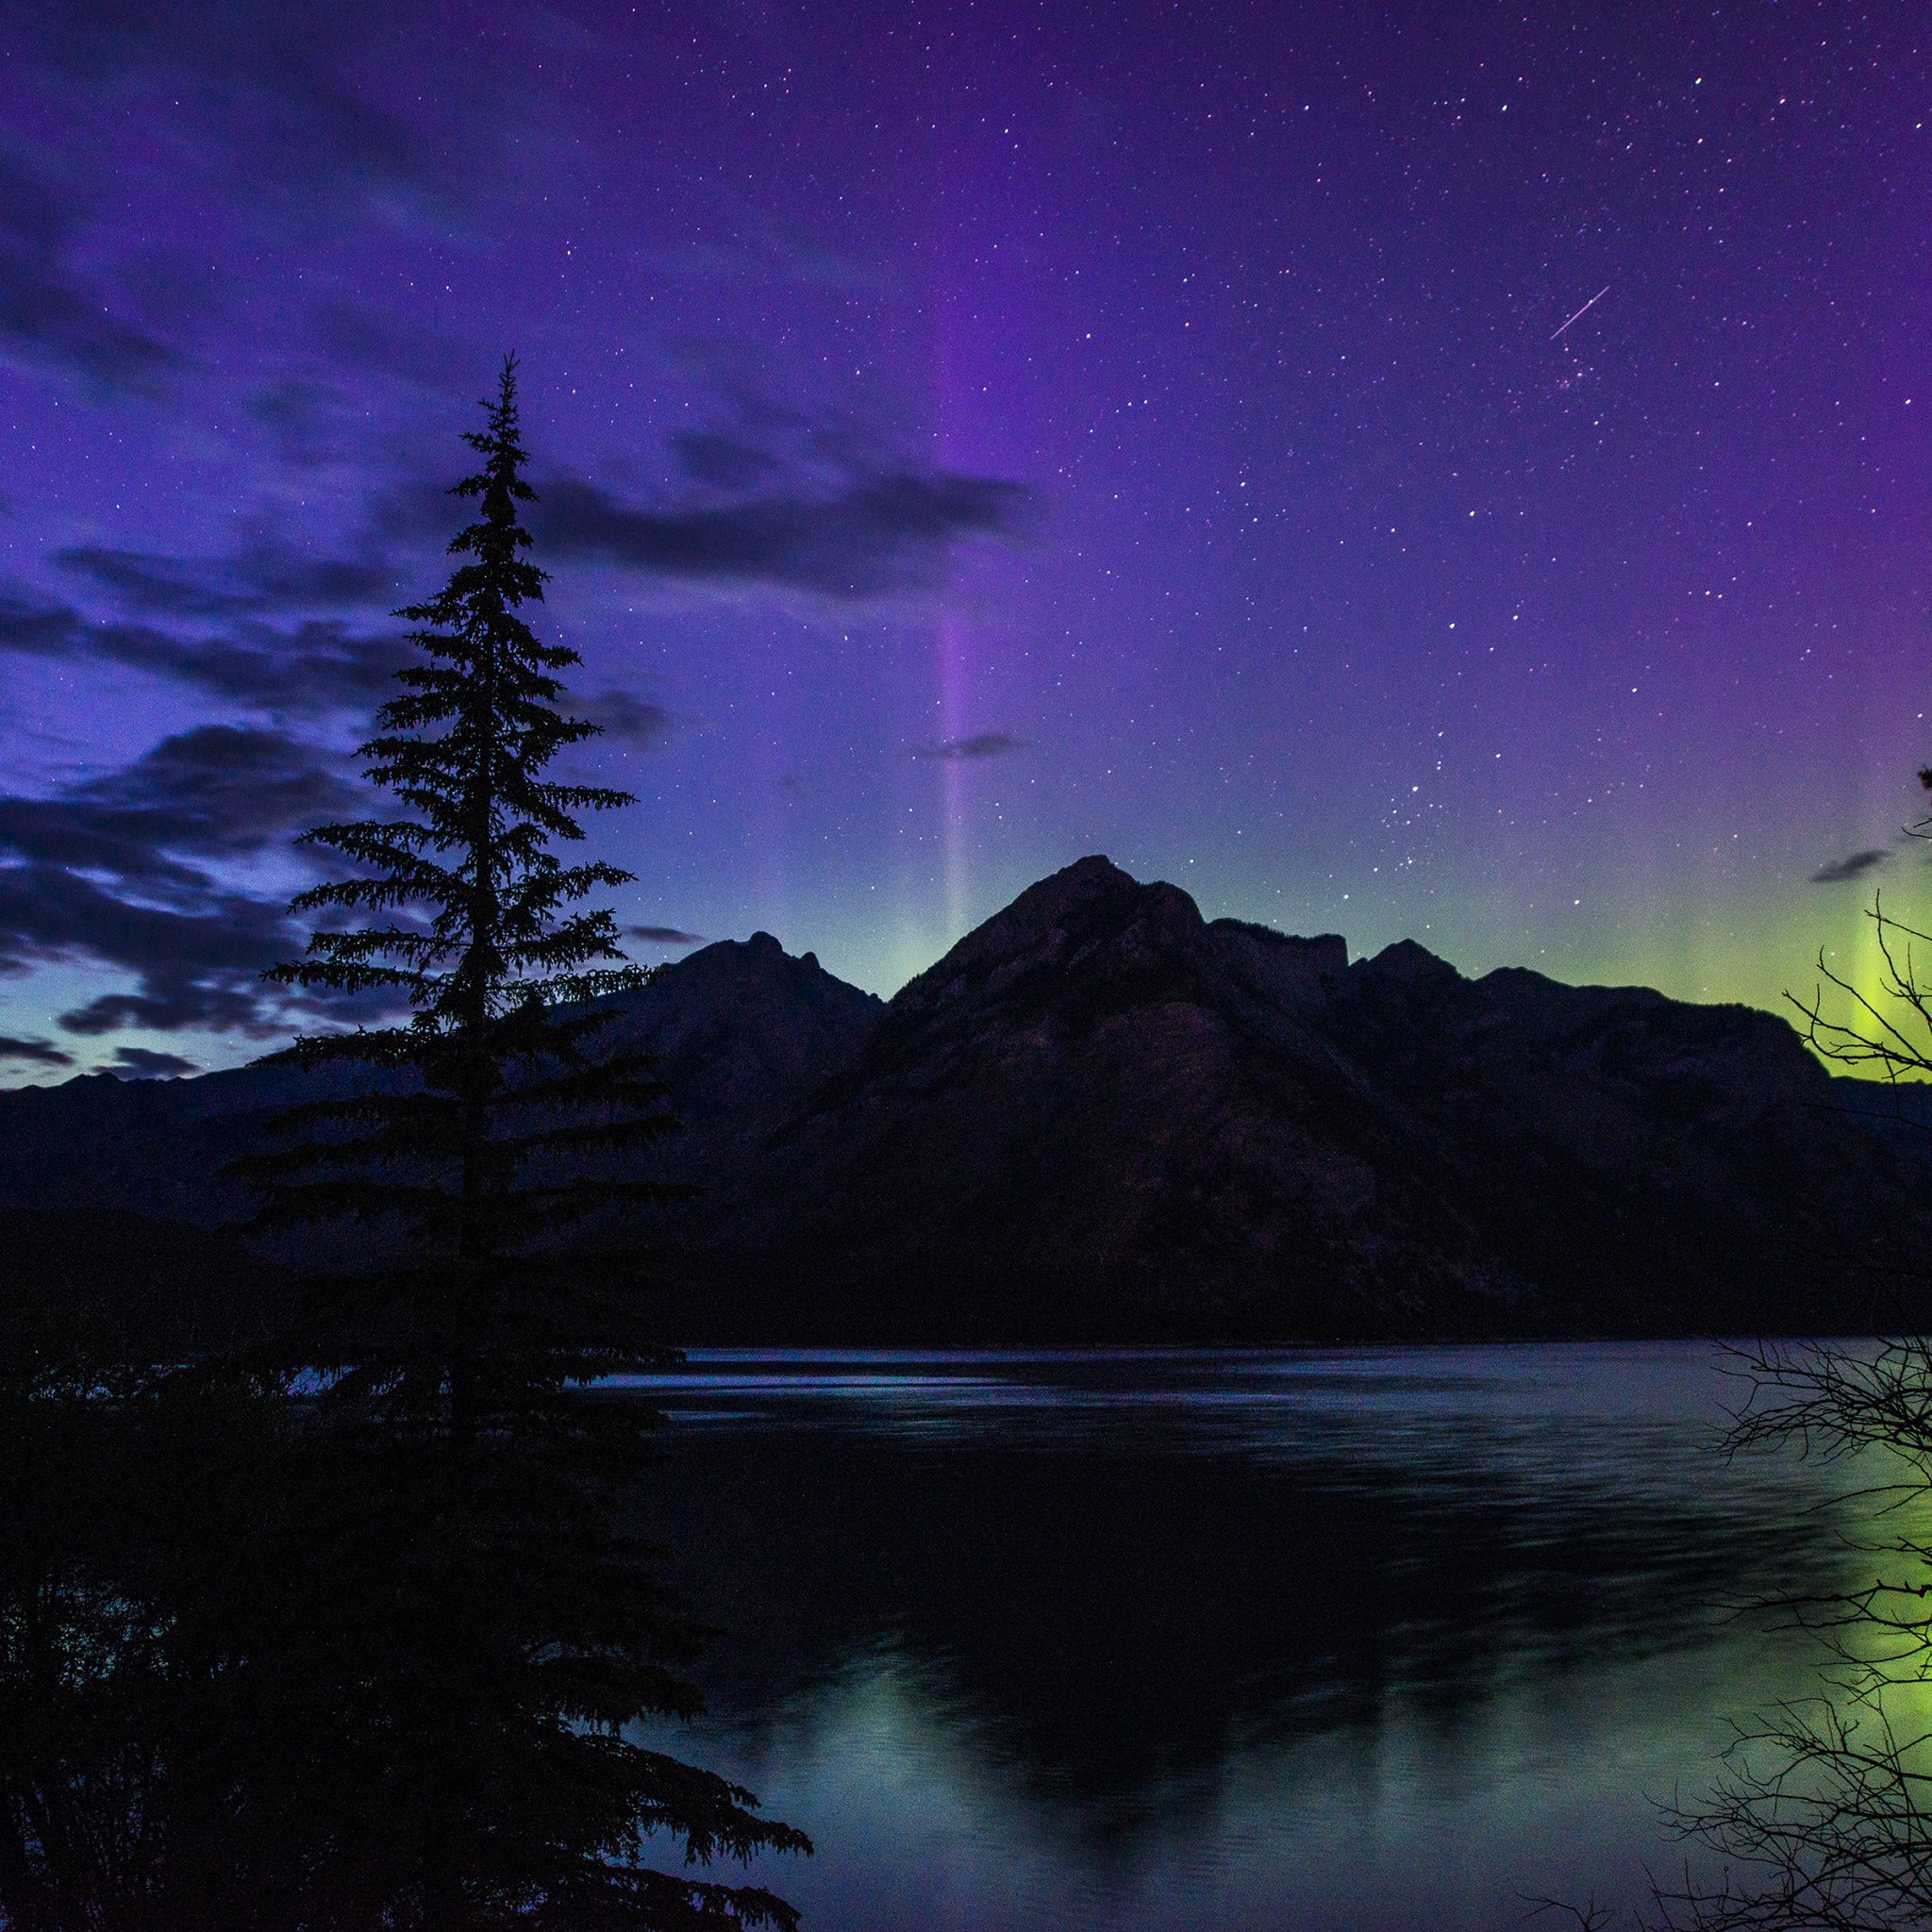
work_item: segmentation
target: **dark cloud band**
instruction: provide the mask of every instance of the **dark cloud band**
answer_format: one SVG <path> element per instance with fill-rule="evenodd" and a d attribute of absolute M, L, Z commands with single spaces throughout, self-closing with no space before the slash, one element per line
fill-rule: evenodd
<path fill-rule="evenodd" d="M 157 1050 L 124 1044 L 116 1049 L 113 1066 L 136 1078 L 170 1078 L 192 1075 L 202 1071 L 197 1063 L 179 1056 Z"/>
<path fill-rule="evenodd" d="M 531 520 L 540 539 L 555 556 L 587 556 L 641 572 L 692 580 L 760 584 L 805 590 L 838 598 L 865 598 L 932 582 L 952 544 L 966 538 L 1021 536 L 1031 524 L 1032 492 L 1015 482 L 948 473 L 927 475 L 898 472 L 863 479 L 828 495 L 768 494 L 727 506 L 657 511 L 625 507 L 594 484 L 573 480 L 552 481 Z"/>
<path fill-rule="evenodd" d="M 74 1064 L 74 1056 L 44 1040 L 0 1036 L 0 1064 L 10 1062 L 45 1067 L 68 1067 Z"/>
<path fill-rule="evenodd" d="M 166 616 L 218 617 L 324 608 L 389 607 L 401 589 L 395 569 L 382 559 L 312 558 L 267 545 L 231 558 L 209 560 L 178 558 L 96 546 L 75 546 L 56 553 L 57 563 L 111 591 L 121 604 L 137 611 Z"/>
<path fill-rule="evenodd" d="M 260 972 L 300 947 L 283 906 L 225 884 L 219 868 L 253 858 L 299 830 L 354 806 L 359 794 L 325 756 L 279 732 L 211 724 L 169 738 L 126 768 L 79 783 L 48 799 L 0 795 L 0 971 L 24 972 L 51 958 L 82 956 L 132 974 L 134 990 L 108 993 L 60 1017 L 64 1031 L 89 1037 L 135 1025 L 166 1032 L 190 1027 L 268 1037 L 286 1026 L 286 1002 L 261 986 Z"/>
<path fill-rule="evenodd" d="M 1886 863 L 1890 856 L 1889 848 L 1868 848 L 1826 864 L 1809 876 L 1809 883 L 1829 884 L 1856 880 Z"/>
<path fill-rule="evenodd" d="M 98 623 L 65 606 L 39 606 L 18 598 L 0 598 L 0 650 L 54 658 L 92 658 L 178 680 L 239 704 L 292 716 L 313 717 L 342 709 L 364 709 L 392 691 L 394 673 L 413 658 L 409 646 L 400 636 L 358 632 L 338 619 L 313 619 L 284 629 L 265 623 L 244 623 L 214 637 L 189 637 L 151 624 L 124 622 Z"/>

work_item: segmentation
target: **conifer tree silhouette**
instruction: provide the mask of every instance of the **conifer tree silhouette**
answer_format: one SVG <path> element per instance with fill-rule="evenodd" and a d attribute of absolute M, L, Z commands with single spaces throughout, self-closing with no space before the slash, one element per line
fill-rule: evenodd
<path fill-rule="evenodd" d="M 300 1038 L 281 1058 L 318 1075 L 323 1091 L 270 1123 L 279 1144 L 228 1168 L 261 1190 L 258 1226 L 362 1225 L 347 1265 L 310 1275 L 295 1330 L 253 1361 L 256 1386 L 318 1371 L 325 1398 L 301 1441 L 314 1466 L 290 1570 L 314 1565 L 288 1627 L 328 1624 L 315 1654 L 347 1667 L 361 1688 L 340 1698 L 300 1645 L 285 1675 L 298 1704 L 321 1684 L 326 1720 L 292 1720 L 278 1735 L 313 1734 L 341 1756 L 324 1811 L 358 1820 L 345 1837 L 385 1915 L 341 1922 L 405 1925 L 795 1926 L 797 1913 L 767 1890 L 652 1869 L 643 1860 L 658 1833 L 682 1841 L 686 1864 L 811 1848 L 802 1832 L 758 1815 L 752 1793 L 625 1736 L 640 1715 L 691 1716 L 700 1700 L 680 1674 L 705 1636 L 656 1573 L 661 1552 L 622 1524 L 623 1487 L 649 1461 L 658 1417 L 641 1402 L 586 1390 L 592 1378 L 676 1358 L 649 1341 L 639 1292 L 648 1279 L 621 1214 L 675 1191 L 610 1171 L 673 1124 L 645 1058 L 593 1050 L 612 995 L 642 989 L 651 975 L 625 962 L 611 913 L 578 902 L 632 875 L 603 860 L 563 865 L 551 847 L 581 839 L 577 814 L 633 803 L 626 792 L 546 779 L 552 758 L 598 728 L 558 708 L 575 650 L 538 640 L 519 611 L 542 594 L 518 507 L 530 499 L 510 357 L 484 428 L 465 434 L 482 467 L 454 488 L 479 511 L 448 546 L 461 559 L 438 595 L 402 610 L 426 660 L 406 670 L 361 753 L 369 779 L 395 794 L 397 816 L 316 827 L 302 841 L 341 853 L 354 872 L 298 895 L 291 909 L 323 916 L 302 959 L 270 970 L 272 980 L 317 992 L 400 994 L 414 1011 L 406 1024 Z M 334 1852 L 317 1869 L 352 1872 Z M 365 1732 L 342 1717 L 369 1708 Z"/>
<path fill-rule="evenodd" d="M 263 1191 L 258 1224 L 271 1228 L 349 1219 L 378 1229 L 389 1260 L 311 1281 L 303 1341 L 360 1391 L 446 1434 L 453 1469 L 466 1462 L 480 1430 L 554 1407 L 565 1382 L 652 1360 L 636 1310 L 634 1253 L 565 1251 L 573 1229 L 667 1191 L 597 1172 L 604 1158 L 647 1143 L 672 1124 L 647 1064 L 634 1053 L 591 1058 L 586 1049 L 609 1016 L 592 1002 L 644 987 L 650 974 L 625 962 L 609 909 L 572 909 L 596 888 L 625 884 L 633 875 L 603 860 L 560 864 L 551 845 L 581 840 L 577 814 L 630 805 L 630 793 L 545 778 L 555 755 L 600 728 L 559 710 L 559 674 L 581 661 L 574 649 L 535 637 L 519 608 L 541 598 L 545 574 L 529 561 L 518 507 L 528 500 L 512 358 L 506 360 L 485 428 L 464 434 L 483 465 L 452 491 L 478 501 L 478 515 L 448 545 L 462 560 L 435 597 L 401 609 L 428 661 L 397 674 L 407 691 L 376 712 L 377 734 L 360 749 L 369 779 L 391 791 L 405 809 L 396 817 L 319 826 L 297 841 L 340 851 L 357 872 L 299 894 L 292 911 L 389 913 L 383 923 L 314 930 L 304 958 L 270 970 L 270 979 L 314 991 L 402 994 L 415 1010 L 407 1024 L 300 1038 L 284 1057 L 308 1071 L 353 1063 L 369 1071 L 354 1087 L 285 1110 L 274 1127 L 299 1143 L 244 1158 L 230 1170 Z"/>

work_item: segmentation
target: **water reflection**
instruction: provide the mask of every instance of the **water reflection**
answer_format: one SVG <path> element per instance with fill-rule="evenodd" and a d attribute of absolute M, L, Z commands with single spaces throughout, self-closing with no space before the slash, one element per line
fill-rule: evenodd
<path fill-rule="evenodd" d="M 678 1552 L 675 1579 L 725 1635 L 698 1669 L 711 1709 L 702 1732 L 633 1733 L 731 1774 L 818 1840 L 817 1859 L 754 1870 L 824 1927 L 917 1928 L 1504 1927 L 1522 1919 L 1525 1895 L 1638 1894 L 1644 1860 L 1669 1861 L 1650 1800 L 1704 1788 L 1731 1719 L 1816 1688 L 1812 1652 L 1724 1608 L 1727 1599 L 1834 1592 L 1852 1566 L 1828 1473 L 1779 1457 L 1727 1464 L 1714 1454 L 1727 1391 L 1713 1350 L 1674 1346 L 1279 1353 L 726 1354 L 602 1393 L 605 1403 L 658 1403 L 673 1416 L 669 1468 L 628 1494 L 626 1526 Z M 643 1629 L 661 1607 L 641 1567 L 613 1594 L 610 1545 L 541 1510 L 461 1525 L 394 1438 L 317 1431 L 294 1407 L 213 1388 L 149 1400 L 13 1399 L 0 1387 L 0 1924 L 297 1926 L 522 1923 L 561 1844 L 594 1879 L 612 1827 L 542 1769 L 575 1736 L 537 1677 L 556 1657 L 532 1628 Z"/>
<path fill-rule="evenodd" d="M 1524 1894 L 1638 1892 L 1643 1861 L 1671 1859 L 1649 1800 L 1705 1781 L 1733 1715 L 1816 1687 L 1810 1653 L 1723 1608 L 1727 1599 L 1838 1588 L 1847 1560 L 1824 1476 L 1787 1458 L 1725 1464 L 1713 1454 L 1727 1390 L 1711 1349 L 1672 1346 L 1220 1355 L 710 1355 L 650 1392 L 679 1420 L 661 1526 L 701 1607 L 731 1632 L 707 1672 L 716 1746 L 820 1840 L 820 1857 L 791 1887 L 816 1923 L 847 1925 L 1492 1926 L 1520 1919 Z"/>

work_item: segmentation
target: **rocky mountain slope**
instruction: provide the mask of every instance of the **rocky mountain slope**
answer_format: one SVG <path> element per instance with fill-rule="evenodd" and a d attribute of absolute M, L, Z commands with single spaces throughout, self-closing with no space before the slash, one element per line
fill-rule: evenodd
<path fill-rule="evenodd" d="M 1408 941 L 1351 966 L 1339 938 L 1299 941 L 1230 921 L 1205 922 L 1187 895 L 1090 858 L 1036 886 L 897 994 L 847 1064 L 732 1143 L 685 1148 L 690 1172 L 711 1190 L 691 1217 L 687 1326 L 746 1336 L 1161 1338 L 1649 1333 L 1863 1324 L 1868 1318 L 1839 1265 L 1892 1233 L 1932 1245 L 1932 1225 L 1895 1158 L 1842 1116 L 1825 1076 L 1781 1019 L 1747 1008 L 1688 1007 L 1644 990 L 1573 989 L 1515 970 L 1471 981 Z"/>
<path fill-rule="evenodd" d="M 612 1034 L 660 1054 L 685 1124 L 659 1167 L 706 1190 L 675 1222 L 684 1258 L 663 1311 L 666 1333 L 689 1341 L 1262 1340 L 1455 1335 L 1641 1334 L 1889 1325 L 1899 1317 L 1843 1265 L 1883 1257 L 1890 1241 L 1932 1255 L 1932 1216 L 1919 1199 L 1924 1170 L 1850 1117 L 1788 1024 L 1755 1009 L 1684 1006 L 1642 989 L 1568 988 L 1519 970 L 1469 980 L 1409 941 L 1351 965 L 1340 938 L 1297 940 L 1234 921 L 1205 922 L 1188 895 L 1090 858 L 1036 885 L 884 1005 L 760 936 L 695 953 L 620 1008 Z M 164 1086 L 90 1079 L 0 1096 L 0 1212 L 123 1213 L 212 1226 L 242 1205 L 213 1167 L 254 1139 L 296 1075 L 259 1067 Z"/>

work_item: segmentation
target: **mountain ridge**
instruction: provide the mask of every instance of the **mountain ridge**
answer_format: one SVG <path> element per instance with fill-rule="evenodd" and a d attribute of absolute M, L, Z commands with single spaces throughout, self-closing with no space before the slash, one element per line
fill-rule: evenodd
<path fill-rule="evenodd" d="M 1932 1254 L 1932 1218 L 1916 1199 L 1920 1167 L 1842 1107 L 1832 1082 L 1786 1022 L 1748 1008 L 1687 1006 L 1644 988 L 1570 988 L 1517 967 L 1469 979 L 1410 940 L 1353 962 L 1340 936 L 1297 938 L 1235 920 L 1205 920 L 1190 895 L 1091 857 L 1036 883 L 883 1003 L 758 934 L 692 953 L 615 1008 L 609 1041 L 658 1053 L 686 1127 L 647 1166 L 706 1191 L 668 1226 L 683 1257 L 661 1310 L 667 1335 L 693 1341 L 1285 1341 L 1387 1337 L 1673 1333 L 1868 1326 L 1884 1313 L 1849 1284 L 1893 1242 Z M 245 1210 L 245 1196 L 214 1174 L 303 1076 L 260 1065 L 164 1085 L 82 1080 L 0 1095 L 0 1212 L 110 1212 L 212 1226 Z"/>

